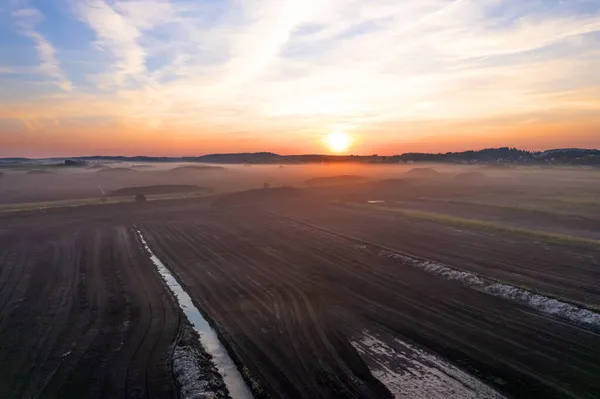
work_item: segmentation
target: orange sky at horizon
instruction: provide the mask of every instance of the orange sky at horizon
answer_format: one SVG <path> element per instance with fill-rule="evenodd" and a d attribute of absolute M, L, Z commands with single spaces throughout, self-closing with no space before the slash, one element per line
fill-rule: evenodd
<path fill-rule="evenodd" d="M 496 0 L 403 0 L 267 0 L 224 2 L 185 0 L 107 0 L 59 1 L 52 8 L 43 0 L 21 0 L 0 7 L 0 157 L 53 157 L 95 155 L 195 156 L 210 153 L 259 152 L 266 151 L 284 154 L 335 154 L 323 138 L 335 132 L 346 132 L 352 141 L 345 153 L 360 155 L 390 155 L 411 152 L 444 152 L 507 146 L 530 150 L 558 148 L 600 148 L 600 9 L 595 2 Z"/>
<path fill-rule="evenodd" d="M 339 155 L 328 147 L 325 140 L 330 131 L 304 133 L 301 140 L 297 140 L 298 134 L 289 135 L 287 140 L 279 139 L 283 134 L 266 137 L 246 133 L 232 138 L 225 133 L 201 135 L 192 133 L 184 134 L 162 131 L 139 131 L 124 127 L 108 127 L 92 128 L 88 126 L 84 133 L 72 132 L 58 136 L 51 131 L 41 133 L 37 130 L 13 135 L 5 135 L 0 152 L 0 157 L 18 156 L 35 158 L 102 155 L 113 156 L 197 156 L 212 153 L 272 152 L 284 155 L 305 154 L 322 154 Z M 420 133 L 416 137 L 405 139 L 399 134 L 390 133 L 381 137 L 381 133 L 354 131 L 347 133 L 353 138 L 348 150 L 338 154 L 367 155 L 394 155 L 410 152 L 442 153 L 500 147 L 516 147 L 524 150 L 537 151 L 555 148 L 600 148 L 600 123 L 574 125 L 540 125 L 500 127 L 490 128 L 479 134 L 472 132 L 482 127 L 447 126 L 441 135 L 438 130 L 434 134 Z M 390 134 L 397 139 L 389 139 Z"/>

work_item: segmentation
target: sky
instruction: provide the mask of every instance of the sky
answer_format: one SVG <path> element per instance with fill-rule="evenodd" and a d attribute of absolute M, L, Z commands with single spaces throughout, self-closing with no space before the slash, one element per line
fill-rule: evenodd
<path fill-rule="evenodd" d="M 352 139 L 348 153 L 389 155 L 415 151 L 440 152 L 503 146 L 535 150 L 562 147 L 600 148 L 600 0 L 126 0 L 3 0 L 0 4 L 0 156 L 133 155 L 196 155 L 219 152 L 272 151 L 282 153 L 328 153 L 325 136 L 342 132 Z"/>

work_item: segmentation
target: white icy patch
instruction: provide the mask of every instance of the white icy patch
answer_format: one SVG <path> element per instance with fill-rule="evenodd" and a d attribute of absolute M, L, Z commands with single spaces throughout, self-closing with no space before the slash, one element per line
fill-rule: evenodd
<path fill-rule="evenodd" d="M 173 359 L 173 364 L 174 374 L 181 388 L 181 394 L 184 399 L 199 398 L 211 398 L 212 393 L 207 390 L 208 386 L 208 382 L 205 377 L 196 360 L 197 356 L 193 348 L 187 346 L 183 347 L 176 346 L 174 350 Z"/>
<path fill-rule="evenodd" d="M 423 270 L 427 272 L 444 278 L 450 280 L 457 280 L 469 285 L 483 285 L 484 281 L 476 275 L 471 273 L 461 271 L 430 261 L 417 259 L 401 254 L 390 251 L 381 250 L 379 254 L 381 256 L 385 256 L 400 260 L 404 263 Z"/>
<path fill-rule="evenodd" d="M 494 283 L 485 287 L 483 290 L 489 294 L 524 303 L 531 307 L 544 313 L 557 316 L 579 323 L 597 326 L 600 326 L 600 314 L 595 312 L 572 305 L 555 299 L 546 297 L 517 287 L 498 283 Z"/>
<path fill-rule="evenodd" d="M 385 201 L 383 200 L 370 200 L 368 201 L 367 202 L 367 203 L 372 204 L 385 203 Z"/>
<path fill-rule="evenodd" d="M 433 262 L 410 257 L 406 255 L 386 250 L 381 250 L 378 255 L 400 260 L 403 264 L 407 264 L 448 280 L 455 280 L 459 281 L 464 285 L 478 290 L 494 296 L 519 302 L 531 308 L 546 314 L 557 316 L 567 319 L 574 322 L 593 326 L 600 327 L 600 314 L 596 312 L 586 309 L 564 302 L 528 291 L 518 287 L 497 283 L 491 280 L 479 276 L 475 274 L 459 270 Z"/>
<path fill-rule="evenodd" d="M 198 332 L 202 346 L 212 357 L 213 361 L 224 381 L 233 399 L 241 398 L 246 399 L 250 399 L 253 397 L 235 364 L 220 341 L 217 334 L 193 303 L 192 299 L 185 291 L 158 257 L 153 254 L 141 232 L 136 230 L 141 242 L 150 256 L 150 258 L 157 268 L 161 276 L 169 288 L 175 296 L 180 307 L 192 325 L 194 329 Z"/>
<path fill-rule="evenodd" d="M 454 398 L 458 399 L 481 398 L 503 398 L 503 396 L 476 378 L 468 374 L 442 359 L 398 339 L 394 338 L 394 348 L 365 330 L 362 339 L 351 343 L 365 360 L 373 375 L 381 381 L 388 388 L 395 398 L 427 399 L 432 398 Z"/>

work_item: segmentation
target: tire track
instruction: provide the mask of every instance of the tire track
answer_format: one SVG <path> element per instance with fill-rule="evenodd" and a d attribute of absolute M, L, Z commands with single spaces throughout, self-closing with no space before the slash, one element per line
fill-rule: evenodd
<path fill-rule="evenodd" d="M 358 355 L 349 345 L 332 309 L 340 309 L 382 326 L 411 341 L 429 348 L 505 392 L 520 398 L 542 393 L 547 397 L 583 397 L 596 386 L 594 375 L 600 370 L 595 361 L 600 354 L 600 337 L 594 332 L 538 314 L 520 306 L 470 290 L 450 282 L 429 277 L 418 270 L 405 270 L 392 261 L 373 257 L 371 249 L 356 244 L 362 242 L 275 215 L 256 214 L 202 215 L 201 219 L 148 223 L 143 228 L 157 255 L 169 263 L 203 310 L 207 314 L 241 361 L 269 392 L 274 396 L 349 397 L 364 397 L 370 389 L 376 390 L 376 384 Z M 574 387 L 565 388 L 565 380 Z"/>
<path fill-rule="evenodd" d="M 124 226 L 93 225 L 70 225 L 49 235 L 36 230 L 20 229 L 13 239 L 0 246 L 0 297 L 2 305 L 0 335 L 0 361 L 7 372 L 0 373 L 0 397 L 52 398 L 57 397 L 113 398 L 140 397 L 160 399 L 178 397 L 170 369 L 171 344 L 180 331 L 179 315 L 169 300 L 164 297 L 164 287 Z M 149 320 L 142 331 L 131 329 L 135 322 L 131 308 L 141 309 L 138 320 Z M 126 342 L 139 343 L 140 348 L 132 358 L 130 349 L 125 347 Z M 128 379 L 136 374 L 141 377 Z"/>

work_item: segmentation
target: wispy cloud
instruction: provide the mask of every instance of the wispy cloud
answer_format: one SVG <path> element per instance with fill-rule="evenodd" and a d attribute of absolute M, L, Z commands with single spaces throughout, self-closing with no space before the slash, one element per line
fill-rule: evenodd
<path fill-rule="evenodd" d="M 50 42 L 42 35 L 35 30 L 36 25 L 42 21 L 44 17 L 36 8 L 18 8 L 11 13 L 15 19 L 16 24 L 21 34 L 30 38 L 34 43 L 38 58 L 40 62 L 38 69 L 39 73 L 50 77 L 55 84 L 64 91 L 71 91 L 73 87 L 72 83 L 67 79 L 61 69 L 61 65 L 57 58 L 56 51 Z"/>
<path fill-rule="evenodd" d="M 109 4 L 101 0 L 78 0 L 73 3 L 76 15 L 93 30 L 97 38 L 95 45 L 110 56 L 111 66 L 97 78 L 100 85 L 107 88 L 112 88 L 123 85 L 128 78 L 142 77 L 145 72 L 145 51 L 137 42 L 141 35 L 136 25 L 128 22 L 124 16 L 119 13 Z"/>
<path fill-rule="evenodd" d="M 39 98 L 29 103 L 29 112 L 65 117 L 94 113 L 139 128 L 208 132 L 212 131 L 251 132 L 256 135 L 288 134 L 300 138 L 316 135 L 341 127 L 366 135 L 384 126 L 390 135 L 397 131 L 430 132 L 440 126 L 468 121 L 483 124 L 499 119 L 542 122 L 554 113 L 600 111 L 600 82 L 595 71 L 600 70 L 600 8 L 588 2 L 497 0 L 329 0 L 234 0 L 212 1 L 172 0 L 68 0 L 72 17 L 85 24 L 85 33 L 94 37 L 86 47 L 102 70 L 78 70 L 95 88 L 78 90 L 59 100 Z M 67 90 L 73 87 L 61 71 L 54 48 L 34 29 L 42 16 L 31 7 L 15 13 L 21 32 L 34 41 L 44 74 Z M 25 103 L 11 110 L 28 108 Z"/>

